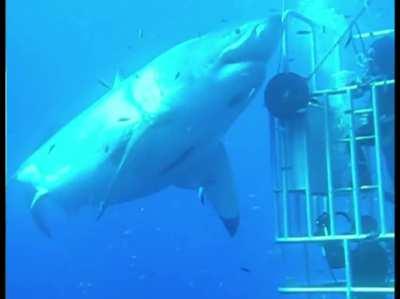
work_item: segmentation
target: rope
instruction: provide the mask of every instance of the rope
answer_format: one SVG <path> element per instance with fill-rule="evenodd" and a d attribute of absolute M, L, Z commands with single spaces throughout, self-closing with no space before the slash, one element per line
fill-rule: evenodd
<path fill-rule="evenodd" d="M 310 80 L 322 66 L 332 53 L 335 49 L 343 40 L 352 29 L 352 28 L 356 23 L 359 18 L 364 14 L 367 8 L 368 3 L 364 3 L 364 5 L 358 13 L 353 19 L 338 39 L 329 50 L 327 53 L 317 65 L 307 78 L 307 80 Z"/>

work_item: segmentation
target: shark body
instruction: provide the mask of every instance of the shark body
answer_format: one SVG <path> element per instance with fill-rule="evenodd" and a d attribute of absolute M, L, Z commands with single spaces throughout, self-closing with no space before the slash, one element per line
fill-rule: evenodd
<path fill-rule="evenodd" d="M 41 146 L 21 165 L 16 175 L 17 180 L 32 185 L 36 191 L 31 206 L 34 220 L 45 233 L 51 235 L 39 207 L 48 200 L 54 200 L 68 211 L 87 205 L 99 206 L 101 215 L 108 206 L 150 195 L 172 185 L 182 188 L 198 190 L 202 201 L 209 199 L 232 237 L 236 232 L 239 224 L 238 201 L 231 168 L 221 139 L 234 121 L 254 97 L 265 78 L 265 67 L 279 41 L 281 34 L 280 17 L 275 16 L 268 19 L 249 22 L 237 27 L 209 34 L 183 42 L 164 53 L 124 80 L 117 78 L 111 89 L 102 97 L 72 120 Z"/>

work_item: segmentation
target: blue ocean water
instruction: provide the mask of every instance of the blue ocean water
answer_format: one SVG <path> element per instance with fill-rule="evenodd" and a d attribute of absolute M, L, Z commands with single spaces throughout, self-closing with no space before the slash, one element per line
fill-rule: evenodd
<path fill-rule="evenodd" d="M 61 215 L 54 215 L 54 239 L 50 240 L 38 231 L 32 222 L 29 209 L 31 198 L 25 189 L 13 184 L 8 185 L 6 208 L 6 294 L 8 299 L 21 298 L 158 298 L 162 297 L 185 298 L 280 298 L 277 288 L 288 272 L 274 240 L 276 230 L 271 177 L 269 119 L 260 93 L 232 127 L 225 139 L 240 197 L 241 222 L 239 232 L 234 238 L 230 238 L 210 205 L 202 206 L 195 193 L 171 188 L 145 199 L 127 203 L 109 210 L 99 223 L 95 221 L 95 213 L 86 210 L 70 220 Z M 6 4 L 7 138 L 7 170 L 10 174 L 40 145 L 64 124 L 107 91 L 98 81 L 112 82 L 117 71 L 126 77 L 164 51 L 182 41 L 218 28 L 227 23 L 263 17 L 281 8 L 281 1 L 244 0 L 198 1 L 158 0 L 136 1 L 119 0 L 109 1 L 89 1 L 12 0 Z M 384 0 L 361 23 L 365 30 L 393 28 L 393 1 Z M 355 13 L 359 1 L 321 1 L 314 2 L 337 9 L 341 13 Z M 279 62 L 278 52 L 269 63 L 268 78 L 275 74 Z M 287 1 L 288 7 L 298 8 L 307 1 Z"/>

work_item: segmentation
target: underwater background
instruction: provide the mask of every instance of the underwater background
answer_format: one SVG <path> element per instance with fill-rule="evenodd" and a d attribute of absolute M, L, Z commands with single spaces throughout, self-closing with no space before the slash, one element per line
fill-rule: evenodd
<path fill-rule="evenodd" d="M 260 93 L 234 124 L 224 139 L 234 172 L 240 200 L 241 222 L 238 234 L 231 239 L 208 203 L 204 208 L 194 192 L 170 188 L 152 196 L 109 209 L 101 221 L 95 222 L 95 211 L 84 210 L 71 220 L 55 215 L 54 239 L 50 240 L 38 231 L 32 222 L 29 209 L 31 198 L 26 190 L 17 184 L 8 186 L 6 204 L 6 295 L 8 299 L 23 298 L 158 298 L 162 297 L 185 298 L 282 298 L 276 289 L 288 276 L 288 266 L 274 241 L 276 228 L 274 215 L 270 153 L 269 116 Z M 88 1 L 13 0 L 6 3 L 7 150 L 7 174 L 11 173 L 40 145 L 63 125 L 105 93 L 106 89 L 98 81 L 112 82 L 117 71 L 126 77 L 158 55 L 180 42 L 222 27 L 226 24 L 264 17 L 281 10 L 281 1 L 246 0 L 192 1 L 188 0 L 104 1 Z M 297 9 L 319 22 L 345 29 L 344 15 L 353 15 L 359 10 L 362 0 L 299 0 L 286 2 L 287 8 Z M 394 28 L 393 0 L 374 1 L 359 24 L 363 31 Z M 276 74 L 279 62 L 279 51 L 267 66 L 268 78 Z M 292 273 L 303 266 L 303 260 L 290 265 Z M 295 58 L 301 69 L 302 56 Z"/>

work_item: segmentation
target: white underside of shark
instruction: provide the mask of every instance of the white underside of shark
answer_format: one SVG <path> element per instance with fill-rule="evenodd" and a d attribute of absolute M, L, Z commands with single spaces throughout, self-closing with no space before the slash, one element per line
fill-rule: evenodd
<path fill-rule="evenodd" d="M 61 129 L 26 160 L 17 172 L 17 180 L 33 185 L 36 191 L 32 204 L 32 212 L 37 223 L 49 235 L 48 229 L 37 208 L 47 200 L 54 200 L 67 210 L 73 210 L 86 205 L 100 206 L 103 212 L 106 207 L 150 195 L 169 186 L 198 190 L 201 198 L 210 201 L 231 235 L 235 235 L 239 222 L 238 201 L 231 167 L 221 139 L 234 121 L 256 94 L 265 78 L 265 67 L 280 39 L 280 20 L 278 16 L 268 20 L 254 21 L 229 30 L 205 35 L 182 43 L 161 55 L 140 70 L 124 80 L 117 79 L 111 89 L 101 98 Z"/>

